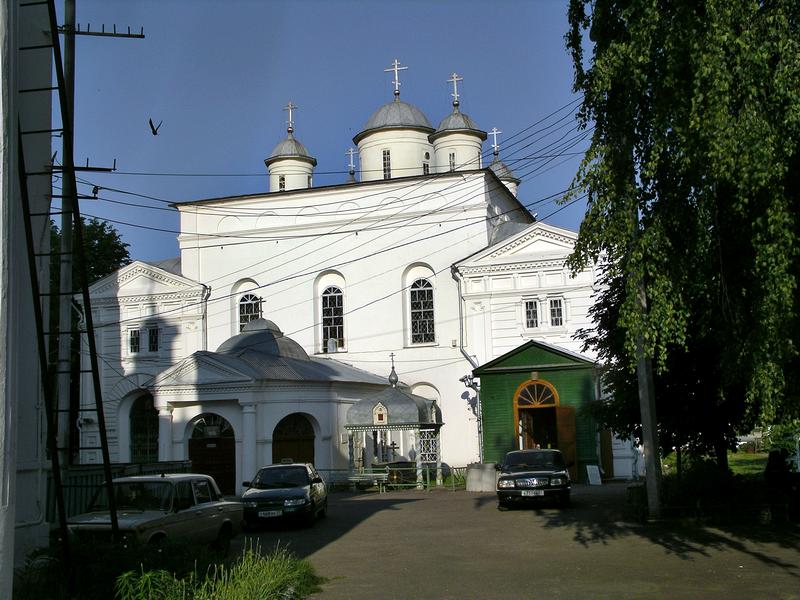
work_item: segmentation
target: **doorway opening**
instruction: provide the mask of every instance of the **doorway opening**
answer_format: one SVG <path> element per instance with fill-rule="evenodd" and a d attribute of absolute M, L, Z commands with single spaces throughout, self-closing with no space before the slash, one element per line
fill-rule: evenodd
<path fill-rule="evenodd" d="M 203 413 L 195 421 L 191 436 L 188 442 L 189 456 L 194 472 L 210 475 L 214 478 L 223 494 L 230 495 L 235 494 L 235 445 L 234 430 L 228 421 L 219 415 L 211 413 Z"/>
<path fill-rule="evenodd" d="M 276 426 L 273 433 L 272 457 L 273 463 L 279 463 L 283 460 L 291 459 L 293 462 L 314 463 L 314 448 L 315 436 L 313 426 L 308 417 L 300 413 L 293 413 L 283 418 Z"/>

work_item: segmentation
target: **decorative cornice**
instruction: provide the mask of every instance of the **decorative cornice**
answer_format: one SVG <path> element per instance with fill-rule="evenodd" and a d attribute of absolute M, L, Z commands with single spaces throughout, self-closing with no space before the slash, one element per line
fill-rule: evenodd
<path fill-rule="evenodd" d="M 202 284 L 188 279 L 181 276 L 176 276 L 163 270 L 141 262 L 135 262 L 131 265 L 123 268 L 117 271 L 116 277 L 109 277 L 107 281 L 91 290 L 93 296 L 109 290 L 113 290 L 136 277 L 143 274 L 149 278 L 169 286 L 183 289 L 190 288 L 198 288 L 202 290 Z"/>
<path fill-rule="evenodd" d="M 464 265 L 456 268 L 465 276 L 474 274 L 495 273 L 512 271 L 529 270 L 533 271 L 546 268 L 565 268 L 565 264 L 566 258 L 562 259 L 553 259 L 531 260 L 522 262 L 506 263 L 499 263 L 484 265 Z"/>
<path fill-rule="evenodd" d="M 176 292 L 169 292 L 131 296 L 118 296 L 99 298 L 91 297 L 92 306 L 129 305 L 143 303 L 154 303 L 172 300 L 195 300 L 199 301 L 203 299 L 203 289 L 193 289 L 189 290 Z"/>
<path fill-rule="evenodd" d="M 532 231 L 525 235 L 521 236 L 507 244 L 499 248 L 484 258 L 493 259 L 508 253 L 510 251 L 535 239 L 548 239 L 573 247 L 575 243 L 575 239 L 561 234 L 538 227 L 534 227 Z"/>

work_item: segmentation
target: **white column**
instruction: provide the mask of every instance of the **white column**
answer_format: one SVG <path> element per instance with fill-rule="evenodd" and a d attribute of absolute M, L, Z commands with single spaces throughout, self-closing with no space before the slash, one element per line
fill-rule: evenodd
<path fill-rule="evenodd" d="M 252 404 L 242 405 L 242 421 L 243 425 L 242 436 L 242 477 L 248 480 L 255 475 L 256 469 L 256 406 Z"/>
<path fill-rule="evenodd" d="M 159 461 L 169 461 L 173 460 L 172 451 L 172 408 L 168 407 L 163 407 L 158 409 L 158 421 L 159 425 L 158 440 L 158 455 Z"/>

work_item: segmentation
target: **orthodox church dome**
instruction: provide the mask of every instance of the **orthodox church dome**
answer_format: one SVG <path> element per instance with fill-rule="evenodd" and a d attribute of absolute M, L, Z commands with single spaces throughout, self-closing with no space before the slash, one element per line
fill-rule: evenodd
<path fill-rule="evenodd" d="M 446 116 L 440 123 L 435 132 L 430 137 L 432 140 L 444 133 L 456 131 L 475 134 L 483 140 L 487 140 L 487 135 L 485 131 L 480 130 L 476 123 L 467 115 L 460 112 L 456 106 L 454 111 Z"/>
<path fill-rule="evenodd" d="M 233 355 L 245 350 L 250 350 L 264 354 L 277 356 L 285 358 L 292 358 L 302 360 L 310 360 L 304 349 L 295 341 L 284 336 L 278 326 L 271 321 L 264 319 L 256 319 L 246 324 L 241 333 L 230 338 L 218 347 L 217 353 Z"/>
<path fill-rule="evenodd" d="M 413 105 L 395 98 L 392 102 L 387 103 L 376 111 L 368 120 L 363 130 L 352 139 L 357 143 L 370 133 L 377 130 L 403 128 L 421 129 L 431 134 L 434 130 L 429 121 L 419 108 Z"/>
<path fill-rule="evenodd" d="M 520 180 L 507 165 L 503 162 L 495 155 L 495 157 L 489 167 L 497 176 L 502 181 L 510 181 L 519 184 Z"/>
<path fill-rule="evenodd" d="M 316 167 L 317 161 L 309 153 L 305 146 L 294 137 L 292 132 L 290 131 L 285 139 L 280 142 L 273 150 L 270 155 L 265 161 L 268 166 L 276 160 L 284 158 L 292 158 L 306 160 Z"/>

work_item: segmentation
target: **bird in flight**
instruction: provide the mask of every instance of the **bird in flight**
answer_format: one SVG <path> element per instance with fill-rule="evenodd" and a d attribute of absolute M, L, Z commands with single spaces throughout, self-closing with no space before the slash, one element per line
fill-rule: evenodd
<path fill-rule="evenodd" d="M 154 124 L 152 118 L 150 118 L 149 121 L 149 125 L 151 129 L 151 131 L 154 136 L 158 134 L 158 130 L 162 124 L 163 120 L 156 126 Z"/>

